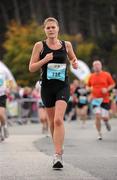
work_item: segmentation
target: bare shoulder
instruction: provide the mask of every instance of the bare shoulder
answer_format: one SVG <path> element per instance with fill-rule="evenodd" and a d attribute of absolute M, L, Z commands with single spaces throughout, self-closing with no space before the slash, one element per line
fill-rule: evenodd
<path fill-rule="evenodd" d="M 65 41 L 65 44 L 67 52 L 72 48 L 72 45 L 70 41 Z"/>
<path fill-rule="evenodd" d="M 33 47 L 33 53 L 37 53 L 35 52 L 40 53 L 42 51 L 43 47 L 43 43 L 40 41 L 38 42 L 36 42 Z"/>
<path fill-rule="evenodd" d="M 43 44 L 42 41 L 39 41 L 35 43 L 34 46 L 36 48 L 42 49 L 43 48 Z"/>
<path fill-rule="evenodd" d="M 72 45 L 70 41 L 65 41 L 66 48 L 67 47 L 71 47 Z"/>

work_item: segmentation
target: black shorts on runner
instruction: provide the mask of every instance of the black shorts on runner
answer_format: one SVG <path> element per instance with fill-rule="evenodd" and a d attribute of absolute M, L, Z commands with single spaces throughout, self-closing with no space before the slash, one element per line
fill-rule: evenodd
<path fill-rule="evenodd" d="M 45 107 L 43 103 L 39 102 L 39 108 L 44 108 Z"/>
<path fill-rule="evenodd" d="M 0 95 L 0 107 L 4 107 L 5 109 L 6 105 L 6 95 L 2 95 L 1 97 Z"/>
<path fill-rule="evenodd" d="M 85 106 L 89 104 L 87 103 L 85 104 L 77 103 L 77 107 L 79 108 L 83 108 Z"/>
<path fill-rule="evenodd" d="M 48 87 L 44 86 L 41 87 L 41 95 L 43 103 L 45 107 L 54 107 L 57 100 L 62 100 L 66 102 L 67 103 L 69 99 L 70 95 L 70 90 L 69 85 L 65 85 L 63 86 L 52 86 Z"/>
<path fill-rule="evenodd" d="M 110 103 L 102 103 L 101 106 L 101 108 L 108 110 L 110 110 Z"/>

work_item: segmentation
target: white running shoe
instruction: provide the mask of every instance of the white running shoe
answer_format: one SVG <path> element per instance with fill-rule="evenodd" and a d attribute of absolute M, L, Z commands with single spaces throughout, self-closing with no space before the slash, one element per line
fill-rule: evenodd
<path fill-rule="evenodd" d="M 100 132 L 97 139 L 99 140 L 102 140 L 102 134 Z"/>
<path fill-rule="evenodd" d="M 53 164 L 53 169 L 59 169 L 63 168 L 63 166 L 62 155 L 58 154 L 56 154 L 54 155 Z"/>

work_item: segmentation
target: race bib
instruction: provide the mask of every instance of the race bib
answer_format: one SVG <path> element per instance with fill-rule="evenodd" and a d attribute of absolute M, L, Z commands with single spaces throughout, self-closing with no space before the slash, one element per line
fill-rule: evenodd
<path fill-rule="evenodd" d="M 49 63 L 47 67 L 47 78 L 48 80 L 55 79 L 63 81 L 65 80 L 65 74 L 66 68 L 66 64 L 53 63 Z"/>
<path fill-rule="evenodd" d="M 100 106 L 103 101 L 103 98 L 96 98 L 94 99 L 93 99 L 91 104 L 94 106 Z"/>
<path fill-rule="evenodd" d="M 79 99 L 79 103 L 84 104 L 86 104 L 87 100 L 87 97 L 85 96 L 80 96 Z"/>

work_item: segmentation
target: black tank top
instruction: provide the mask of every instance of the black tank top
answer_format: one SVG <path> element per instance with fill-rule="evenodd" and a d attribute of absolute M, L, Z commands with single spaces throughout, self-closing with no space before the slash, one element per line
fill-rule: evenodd
<path fill-rule="evenodd" d="M 68 61 L 66 48 L 65 43 L 64 41 L 60 41 L 60 42 L 62 46 L 62 47 L 56 50 L 50 49 L 44 40 L 43 42 L 42 40 L 43 45 L 43 49 L 41 53 L 40 54 L 40 60 L 44 58 L 46 55 L 47 54 L 53 52 L 53 59 L 54 60 L 50 61 L 44 65 L 42 67 L 42 71 L 41 75 L 42 81 L 42 85 L 53 84 L 53 83 L 58 84 L 68 84 L 68 78 L 67 69 Z M 63 81 L 58 80 L 54 79 L 48 80 L 47 77 L 47 67 L 49 63 L 53 63 L 66 64 L 65 76 L 65 80 Z"/>

